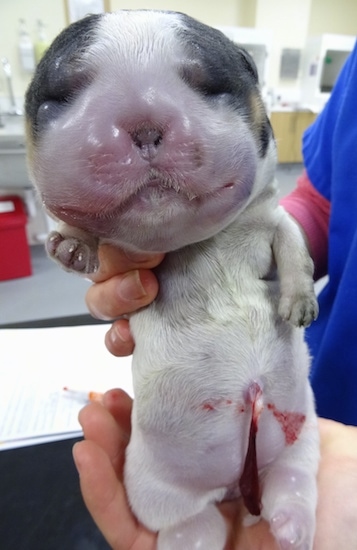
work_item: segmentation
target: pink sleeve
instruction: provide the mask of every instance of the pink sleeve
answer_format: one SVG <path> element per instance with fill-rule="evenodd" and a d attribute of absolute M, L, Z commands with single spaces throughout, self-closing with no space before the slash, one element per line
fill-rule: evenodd
<path fill-rule="evenodd" d="M 288 195 L 279 202 L 291 216 L 294 217 L 303 229 L 308 240 L 311 255 L 314 261 L 315 267 L 314 279 L 316 280 L 327 274 L 328 248 L 328 235 L 330 212 L 330 202 L 316 190 L 308 178 L 305 170 L 297 182 L 297 187 Z"/>

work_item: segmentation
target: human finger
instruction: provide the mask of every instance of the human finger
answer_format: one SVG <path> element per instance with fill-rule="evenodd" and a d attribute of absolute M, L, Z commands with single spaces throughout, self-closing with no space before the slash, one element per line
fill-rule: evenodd
<path fill-rule="evenodd" d="M 126 319 L 119 319 L 112 324 L 105 336 L 105 344 L 109 352 L 113 355 L 117 357 L 127 356 L 132 354 L 134 349 L 134 341 L 130 330 L 129 321 Z"/>
<path fill-rule="evenodd" d="M 85 439 L 93 441 L 101 447 L 109 457 L 117 474 L 121 476 L 123 466 L 125 457 L 125 449 L 130 437 L 131 425 L 130 415 L 131 416 L 132 399 L 122 389 L 113 389 L 104 394 L 102 404 L 95 402 L 91 403 L 82 409 L 79 414 L 79 421 L 83 429 Z"/>
<path fill-rule="evenodd" d="M 84 408 L 80 414 L 80 421 L 87 439 L 76 444 L 73 449 L 74 460 L 79 473 L 81 489 L 84 501 L 91 515 L 113 550 L 126 550 L 135 547 L 145 550 L 152 550 L 155 546 L 155 535 L 139 524 L 130 511 L 122 481 L 122 474 L 125 448 L 130 435 L 130 420 L 132 400 L 123 390 L 113 389 L 103 395 L 103 404 L 94 403 Z"/>
<path fill-rule="evenodd" d="M 129 440 L 131 429 L 131 415 L 133 400 L 123 389 L 113 389 L 106 392 L 103 397 L 103 404 L 119 426 L 121 430 L 123 439 Z"/>
<path fill-rule="evenodd" d="M 92 441 L 102 448 L 109 458 L 118 476 L 121 477 L 125 454 L 125 450 L 127 443 L 127 437 L 108 410 L 98 403 L 90 403 L 79 412 L 79 421 L 83 429 L 85 439 Z"/>
<path fill-rule="evenodd" d="M 121 482 L 117 479 L 115 471 L 109 457 L 103 449 L 93 441 L 85 440 L 75 444 L 73 451 L 74 460 L 79 474 L 81 490 L 84 501 L 95 522 L 113 550 L 127 550 L 137 544 L 137 548 L 144 550 L 153 550 L 155 546 L 155 538 L 153 534 L 140 527 L 131 512 L 127 503 L 125 491 Z"/>
<path fill-rule="evenodd" d="M 319 495 L 317 511 L 317 523 L 314 550 L 334 550 L 339 547 L 348 550 L 356 550 L 356 529 L 357 505 L 355 496 L 357 491 L 357 428 L 353 426 L 347 426 L 331 420 L 319 419 L 321 450 L 321 455 L 318 476 L 318 488 Z"/>
<path fill-rule="evenodd" d="M 89 310 L 94 317 L 104 320 L 111 320 L 123 315 L 133 312 L 147 305 L 153 301 L 158 292 L 158 282 L 153 272 L 148 269 L 137 269 L 114 276 L 107 280 L 93 285 L 88 289 L 86 296 L 86 303 Z"/>
<path fill-rule="evenodd" d="M 118 274 L 123 273 L 137 269 L 150 269 L 157 266 L 162 260 L 165 254 L 159 253 L 137 253 L 125 251 L 112 245 L 104 244 L 98 248 L 99 268 L 94 274 L 89 274 L 88 276 L 93 282 L 98 283 L 106 280 Z"/>

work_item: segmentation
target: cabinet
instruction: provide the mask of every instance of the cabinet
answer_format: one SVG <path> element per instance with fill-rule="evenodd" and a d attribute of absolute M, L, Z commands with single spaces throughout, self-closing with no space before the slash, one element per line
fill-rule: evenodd
<path fill-rule="evenodd" d="M 301 97 L 301 103 L 315 111 L 321 110 L 327 101 L 339 73 L 347 57 L 353 49 L 356 39 L 355 35 L 321 34 L 323 35 L 309 37 L 304 48 L 302 62 Z"/>
<path fill-rule="evenodd" d="M 302 136 L 305 130 L 315 119 L 317 115 L 309 111 L 298 111 L 275 111 L 271 113 L 270 118 L 277 144 L 278 158 L 278 163 L 302 163 Z"/>

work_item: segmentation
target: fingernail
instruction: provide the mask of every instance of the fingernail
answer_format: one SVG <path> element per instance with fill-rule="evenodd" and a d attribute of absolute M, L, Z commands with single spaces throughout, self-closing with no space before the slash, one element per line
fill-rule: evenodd
<path fill-rule="evenodd" d="M 119 326 L 114 325 L 108 332 L 108 336 L 111 342 L 115 347 L 118 343 L 118 339 L 121 343 L 126 343 L 133 340 L 132 339 L 131 333 L 129 328 L 130 327 L 125 325 L 123 326 L 119 325 Z"/>
<path fill-rule="evenodd" d="M 79 474 L 82 466 L 82 456 L 80 442 L 76 442 L 72 448 L 72 453 L 76 468 L 77 468 Z"/>
<path fill-rule="evenodd" d="M 126 301 L 134 300 L 138 300 L 144 298 L 147 294 L 141 282 L 139 270 L 133 270 L 135 271 L 128 272 L 124 278 L 121 281 L 118 288 L 118 293 L 121 298 Z"/>

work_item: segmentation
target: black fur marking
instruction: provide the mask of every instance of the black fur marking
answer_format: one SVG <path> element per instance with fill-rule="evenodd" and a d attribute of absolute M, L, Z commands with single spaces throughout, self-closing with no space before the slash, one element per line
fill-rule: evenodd
<path fill-rule="evenodd" d="M 180 37 L 186 47 L 188 62 L 184 65 L 182 76 L 188 84 L 208 98 L 224 94 L 231 94 L 238 109 L 244 109 L 249 105 L 248 98 L 253 87 L 257 86 L 258 82 L 254 75 L 254 69 L 247 71 L 246 59 L 239 47 L 234 44 L 219 31 L 199 26 L 197 30 L 193 25 L 187 29 L 179 30 Z"/>
<path fill-rule="evenodd" d="M 179 37 L 187 51 L 187 62 L 180 68 L 181 76 L 186 83 L 210 101 L 217 99 L 222 100 L 232 108 L 238 111 L 244 120 L 251 123 L 257 141 L 259 156 L 264 157 L 271 139 L 272 133 L 268 118 L 262 122 L 258 130 L 256 126 L 250 105 L 250 98 L 252 94 L 259 94 L 258 73 L 254 61 L 248 52 L 232 41 L 221 32 L 183 14 L 180 13 L 184 27 L 178 31 Z"/>
<path fill-rule="evenodd" d="M 72 99 L 86 86 L 91 82 L 93 77 L 87 67 L 83 67 L 81 60 L 83 53 L 93 41 L 94 31 L 102 15 L 91 15 L 65 28 L 63 32 L 59 34 L 50 47 L 41 61 L 36 71 L 35 76 L 26 92 L 25 105 L 26 116 L 31 123 L 33 140 L 35 141 L 44 126 L 52 119 L 57 117 Z"/>

